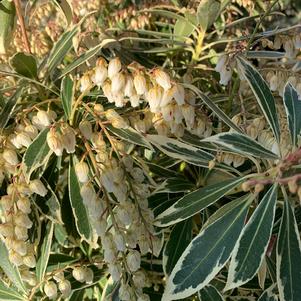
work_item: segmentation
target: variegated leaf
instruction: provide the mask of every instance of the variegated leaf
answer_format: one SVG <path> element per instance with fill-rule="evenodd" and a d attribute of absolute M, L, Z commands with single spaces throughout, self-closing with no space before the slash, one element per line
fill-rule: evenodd
<path fill-rule="evenodd" d="M 251 63 L 250 63 L 242 57 L 238 55 L 237 59 L 238 65 L 241 72 L 249 84 L 252 90 L 256 97 L 258 103 L 271 128 L 278 143 L 279 143 L 280 139 L 280 130 L 277 112 L 274 98 L 270 90 L 268 85 L 259 72 L 253 67 Z"/>
<path fill-rule="evenodd" d="M 177 223 L 186 219 L 194 215 L 210 205 L 217 201 L 226 194 L 241 184 L 244 180 L 244 178 L 235 178 L 221 182 L 211 185 L 203 187 L 191 193 L 187 194 L 166 210 L 158 216 L 155 222 L 155 226 L 163 227 L 171 225 Z"/>
<path fill-rule="evenodd" d="M 252 156 L 260 158 L 269 159 L 277 159 L 278 157 L 276 154 L 265 148 L 260 144 L 253 139 L 245 135 L 239 133 L 233 132 L 229 132 L 227 133 L 221 133 L 210 137 L 203 140 L 204 141 L 213 143 L 218 145 L 236 154 L 243 155 Z"/>
<path fill-rule="evenodd" d="M 216 288 L 215 286 L 211 285 L 206 285 L 202 290 L 198 292 L 198 296 L 200 301 L 225 301 L 225 299 L 224 298 Z"/>
<path fill-rule="evenodd" d="M 188 297 L 205 287 L 216 275 L 224 266 L 230 257 L 236 242 L 243 227 L 250 203 L 252 198 L 248 195 L 231 202 L 219 209 L 212 217 L 210 221 L 192 241 L 188 246 L 177 263 L 168 279 L 163 297 L 164 301 L 176 300 Z"/>
<path fill-rule="evenodd" d="M 154 145 L 159 148 L 162 152 L 169 156 L 173 158 L 179 159 L 192 164 L 205 167 L 209 167 L 208 166 L 209 161 L 215 157 L 213 155 L 200 149 L 184 143 L 178 141 L 178 140 L 159 135 L 146 135 L 147 139 Z"/>
<path fill-rule="evenodd" d="M 238 241 L 235 246 L 229 268 L 227 283 L 224 290 L 229 290 L 242 285 L 252 279 L 256 275 L 265 256 L 272 230 L 272 226 L 274 220 L 278 186 L 274 184 L 265 195 L 258 206 L 245 227 L 244 228 Z"/>
<path fill-rule="evenodd" d="M 277 294 L 276 290 L 277 292 L 277 287 L 276 285 L 272 285 L 272 286 L 265 290 L 259 298 L 258 301 L 278 301 L 278 298 L 276 292 Z"/>
<path fill-rule="evenodd" d="M 279 293 L 280 301 L 300 301 L 301 291 L 301 250 L 300 235 L 293 210 L 288 200 L 285 200 L 281 223 L 277 242 L 276 263 L 277 282 Z"/>
<path fill-rule="evenodd" d="M 298 98 L 298 96 L 297 92 L 294 88 L 290 83 L 287 83 L 284 89 L 284 97 L 283 95 L 284 102 L 287 118 L 289 128 L 292 144 L 295 145 L 297 144 L 298 135 L 300 134 L 301 128 L 301 102 Z"/>

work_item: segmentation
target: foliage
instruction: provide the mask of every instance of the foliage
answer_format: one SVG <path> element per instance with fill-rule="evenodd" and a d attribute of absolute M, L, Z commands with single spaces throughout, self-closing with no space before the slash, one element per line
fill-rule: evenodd
<path fill-rule="evenodd" d="M 301 140 L 300 136 L 301 90 L 301 32 L 298 0 L 252 1 L 248 0 L 152 1 L 24 1 L 0 1 L 0 275 L 0 300 L 118 300 L 122 301 L 173 300 L 264 300 L 297 301 L 301 299 L 300 184 Z"/>

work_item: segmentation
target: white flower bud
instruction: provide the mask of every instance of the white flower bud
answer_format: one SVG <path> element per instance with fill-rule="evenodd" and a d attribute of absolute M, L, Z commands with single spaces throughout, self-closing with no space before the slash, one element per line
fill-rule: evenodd
<path fill-rule="evenodd" d="M 44 287 L 44 292 L 49 299 L 56 299 L 57 297 L 57 288 L 56 284 L 52 281 L 50 281 L 46 283 Z"/>
<path fill-rule="evenodd" d="M 228 84 L 232 77 L 232 72 L 233 72 L 231 68 L 227 66 L 226 66 L 221 70 L 220 75 L 220 79 L 219 83 L 226 86 Z"/>
<path fill-rule="evenodd" d="M 30 254 L 28 255 L 23 257 L 23 263 L 27 266 L 31 268 L 34 268 L 36 265 L 36 260 L 34 255 Z"/>
<path fill-rule="evenodd" d="M 129 286 L 124 284 L 122 284 L 119 289 L 119 296 L 120 300 L 125 301 L 129 301 L 133 300 L 131 298 L 131 291 Z"/>
<path fill-rule="evenodd" d="M 22 132 L 18 134 L 17 133 L 16 139 L 17 143 L 18 143 L 23 146 L 27 148 L 32 142 L 31 138 L 30 137 L 27 133 L 23 132 Z"/>
<path fill-rule="evenodd" d="M 146 97 L 146 98 L 149 103 L 150 107 L 150 111 L 154 113 L 159 112 L 160 105 L 162 97 L 162 89 L 158 86 L 154 86 L 147 92 Z"/>
<path fill-rule="evenodd" d="M 110 79 L 112 79 L 114 75 L 115 75 L 120 71 L 122 66 L 121 65 L 120 59 L 117 57 L 113 59 L 109 62 L 108 69 L 108 75 Z"/>
<path fill-rule="evenodd" d="M 185 104 L 186 105 L 184 105 L 180 107 L 186 123 L 188 129 L 191 129 L 193 127 L 195 119 L 195 108 L 193 106 Z"/>
<path fill-rule="evenodd" d="M 114 118 L 110 120 L 113 127 L 121 129 L 125 129 L 128 128 L 128 125 L 126 121 L 121 117 L 117 118 Z"/>
<path fill-rule="evenodd" d="M 142 95 L 146 93 L 147 91 L 146 78 L 145 80 L 145 76 L 139 73 L 134 76 L 134 84 L 136 91 L 138 95 Z"/>
<path fill-rule="evenodd" d="M 145 274 L 142 270 L 138 270 L 133 276 L 133 281 L 136 287 L 139 288 L 143 288 L 145 284 L 146 280 L 146 276 Z"/>
<path fill-rule="evenodd" d="M 24 240 L 24 241 L 28 239 L 27 227 L 19 226 L 15 226 L 14 231 L 17 239 Z"/>
<path fill-rule="evenodd" d="M 63 146 L 68 154 L 73 153 L 75 152 L 76 140 L 75 134 L 72 128 L 68 126 L 62 128 L 62 142 Z"/>
<path fill-rule="evenodd" d="M 111 80 L 111 92 L 115 95 L 121 91 L 123 90 L 125 83 L 125 78 L 124 74 L 120 72 L 114 75 Z"/>
<path fill-rule="evenodd" d="M 17 165 L 19 162 L 17 154 L 14 150 L 10 149 L 5 149 L 2 155 L 4 160 L 8 163 L 12 165 Z"/>
<path fill-rule="evenodd" d="M 4 224 L 0 224 L 0 234 L 6 237 L 13 237 L 14 235 L 14 228 L 12 224 L 10 223 L 2 223 Z"/>
<path fill-rule="evenodd" d="M 102 87 L 103 92 L 105 97 L 107 98 L 110 103 L 114 102 L 114 97 L 111 91 L 111 83 L 107 82 L 106 81 Z"/>
<path fill-rule="evenodd" d="M 17 266 L 19 266 L 23 264 L 23 260 L 21 255 L 15 251 L 14 250 L 10 250 L 9 253 L 9 258 L 10 262 Z"/>
<path fill-rule="evenodd" d="M 50 125 L 51 124 L 51 120 L 48 112 L 41 110 L 39 110 L 36 116 L 37 118 L 37 120 L 39 124 L 44 126 L 46 127 Z"/>
<path fill-rule="evenodd" d="M 86 272 L 86 271 L 85 267 L 77 267 L 75 268 L 74 268 L 72 272 L 72 277 L 73 275 L 74 279 L 80 282 L 85 282 Z"/>
<path fill-rule="evenodd" d="M 86 268 L 85 271 L 85 281 L 87 284 L 91 284 L 93 282 L 94 274 L 92 269 L 90 268 Z"/>
<path fill-rule="evenodd" d="M 93 203 L 95 202 L 97 196 L 92 184 L 88 183 L 86 183 L 86 184 L 82 186 L 80 190 L 80 194 L 81 194 L 84 204 L 89 207 Z"/>
<path fill-rule="evenodd" d="M 127 265 L 131 272 L 135 272 L 136 271 L 140 268 L 141 260 L 141 254 L 136 250 L 132 250 L 127 254 L 126 259 Z"/>
<path fill-rule="evenodd" d="M 20 213 L 16 215 L 15 214 L 14 221 L 17 226 L 23 227 L 29 229 L 31 228 L 33 223 L 32 222 L 26 214 L 21 213 L 20 215 Z"/>
<path fill-rule="evenodd" d="M 142 294 L 138 296 L 137 301 L 150 301 L 150 297 L 146 294 Z"/>
<path fill-rule="evenodd" d="M 92 131 L 92 127 L 91 123 L 87 120 L 83 120 L 85 121 L 81 121 L 79 125 L 79 129 L 82 135 L 88 140 L 90 140 L 92 136 L 93 132 Z"/>
<path fill-rule="evenodd" d="M 63 151 L 63 144 L 61 136 L 57 133 L 56 133 L 54 129 L 52 129 L 47 133 L 47 137 L 46 140 L 49 147 L 57 156 L 61 156 Z"/>
<path fill-rule="evenodd" d="M 31 207 L 30 200 L 26 197 L 20 197 L 20 199 L 18 199 L 17 204 L 18 209 L 22 211 L 23 213 L 28 214 L 31 212 Z"/>
<path fill-rule="evenodd" d="M 156 81 L 164 90 L 167 90 L 171 88 L 171 84 L 169 75 L 165 72 L 160 69 L 156 68 L 153 73 Z"/>
<path fill-rule="evenodd" d="M 134 94 L 130 96 L 130 102 L 132 107 L 136 107 L 139 106 L 140 100 L 140 95 L 136 94 Z"/>
<path fill-rule="evenodd" d="M 224 55 L 221 55 L 218 59 L 217 66 L 216 64 L 215 71 L 220 72 L 223 70 L 226 65 L 226 64 L 228 57 L 225 53 Z"/>
<path fill-rule="evenodd" d="M 104 82 L 106 79 L 108 75 L 108 71 L 105 65 L 104 59 L 103 61 L 101 61 L 100 60 L 96 63 L 98 64 L 95 68 L 95 72 L 92 78 L 93 81 L 97 86 L 101 86 Z"/>
<path fill-rule="evenodd" d="M 93 222 L 93 226 L 98 236 L 103 237 L 105 235 L 107 227 L 107 223 L 105 219 L 100 219 L 102 220 L 98 220 Z"/>
<path fill-rule="evenodd" d="M 31 139 L 35 139 L 38 134 L 38 132 L 37 128 L 33 125 L 27 125 L 24 130 L 30 137 Z"/>
<path fill-rule="evenodd" d="M 108 270 L 114 282 L 115 282 L 119 281 L 122 271 L 121 266 L 117 264 L 108 264 Z"/>
<path fill-rule="evenodd" d="M 117 217 L 120 222 L 124 225 L 127 226 L 131 224 L 132 220 L 132 218 L 130 212 L 123 206 L 118 206 L 117 210 L 116 211 Z"/>
<path fill-rule="evenodd" d="M 64 298 L 68 298 L 70 296 L 71 292 L 71 285 L 70 281 L 69 281 L 65 279 L 61 281 L 60 281 L 58 285 L 59 289 L 62 294 L 62 295 Z"/>
<path fill-rule="evenodd" d="M 5 195 L 1 197 L 0 202 L 1 206 L 3 209 L 3 210 L 7 211 L 11 209 L 11 208 L 14 204 L 13 200 L 10 195 Z"/>
<path fill-rule="evenodd" d="M 41 180 L 37 179 L 30 181 L 29 186 L 29 187 L 32 192 L 37 194 L 43 197 L 46 196 L 47 192 L 47 190 Z"/>
<path fill-rule="evenodd" d="M 22 146 L 18 141 L 17 136 L 16 134 L 12 134 L 9 136 L 9 140 L 13 145 L 16 149 L 18 149 L 22 148 Z"/>
<path fill-rule="evenodd" d="M 89 74 L 85 74 L 81 77 L 80 82 L 80 90 L 82 93 L 89 90 L 92 86 L 92 82 L 91 81 L 90 76 Z"/>
<path fill-rule="evenodd" d="M 172 88 L 173 92 L 173 96 L 175 99 L 178 105 L 182 105 L 185 104 L 185 92 L 184 87 L 180 84 L 175 84 Z"/>
<path fill-rule="evenodd" d="M 124 252 L 126 247 L 124 236 L 120 233 L 116 233 L 113 237 L 116 247 L 118 251 Z"/>
<path fill-rule="evenodd" d="M 167 106 L 172 100 L 174 96 L 174 90 L 172 89 L 167 89 L 169 90 L 165 90 L 163 94 L 162 99 L 160 106 L 163 107 Z"/>
<path fill-rule="evenodd" d="M 134 95 L 135 93 L 134 84 L 132 76 L 128 75 L 127 77 L 126 75 L 124 90 L 124 94 L 126 97 L 130 97 Z"/>
<path fill-rule="evenodd" d="M 111 263 L 115 262 L 117 254 L 116 253 L 116 249 L 114 248 L 105 248 L 104 251 L 104 260 L 109 263 Z"/>
<path fill-rule="evenodd" d="M 23 280 L 29 284 L 31 286 L 35 286 L 37 284 L 37 280 L 34 272 L 30 272 L 29 270 L 23 270 L 19 273 L 21 273 L 22 280 Z"/>
<path fill-rule="evenodd" d="M 60 272 L 56 272 L 53 277 L 53 278 L 56 282 L 60 282 L 64 280 L 64 272 L 62 271 L 58 271 Z"/>
<path fill-rule="evenodd" d="M 14 240 L 12 243 L 12 249 L 16 251 L 16 252 L 22 256 L 26 255 L 27 253 L 27 247 L 25 242 L 20 240 Z"/>
<path fill-rule="evenodd" d="M 75 171 L 79 181 L 82 183 L 84 183 L 88 182 L 89 178 L 89 168 L 87 164 L 83 161 L 79 162 L 75 165 Z"/>

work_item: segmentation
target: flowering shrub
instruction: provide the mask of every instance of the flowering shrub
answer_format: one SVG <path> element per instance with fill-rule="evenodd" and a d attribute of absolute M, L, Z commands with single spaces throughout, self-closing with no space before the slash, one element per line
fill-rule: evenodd
<path fill-rule="evenodd" d="M 118 300 L 122 301 L 223 300 L 297 301 L 301 299 L 301 256 L 300 229 L 301 93 L 300 61 L 301 37 L 300 17 L 297 13 L 299 1 L 202 0 L 198 1 L 39 1 L 1 0 L 0 5 L 0 224 L 0 300 Z"/>

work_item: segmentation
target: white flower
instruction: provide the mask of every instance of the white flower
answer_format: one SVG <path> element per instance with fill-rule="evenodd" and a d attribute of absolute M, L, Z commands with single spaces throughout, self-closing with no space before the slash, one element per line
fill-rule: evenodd
<path fill-rule="evenodd" d="M 105 63 L 103 59 L 101 59 L 97 62 L 97 66 L 95 68 L 95 72 L 92 78 L 93 82 L 98 86 L 100 86 L 103 84 L 106 79 L 108 75 L 108 71 L 105 65 Z"/>
<path fill-rule="evenodd" d="M 222 85 L 227 85 L 231 79 L 232 75 L 232 69 L 230 67 L 226 66 L 224 66 L 220 72 L 220 79 L 219 83 Z"/>
<path fill-rule="evenodd" d="M 27 227 L 19 226 L 15 226 L 14 231 L 17 239 L 23 240 L 27 240 L 28 236 L 27 229 Z"/>
<path fill-rule="evenodd" d="M 79 129 L 82 135 L 88 140 L 90 140 L 92 136 L 93 132 L 92 131 L 92 127 L 91 123 L 87 120 L 83 120 L 85 121 L 81 121 L 79 125 Z"/>
<path fill-rule="evenodd" d="M 122 252 L 125 251 L 125 241 L 124 236 L 120 233 L 115 233 L 114 238 L 114 240 L 117 250 Z"/>
<path fill-rule="evenodd" d="M 23 261 L 22 256 L 15 251 L 14 250 L 10 250 L 9 253 L 9 258 L 10 262 L 17 266 L 19 266 L 23 264 Z"/>
<path fill-rule="evenodd" d="M 193 127 L 195 119 L 195 110 L 193 106 L 184 104 L 180 107 L 186 123 L 188 129 L 191 129 Z"/>
<path fill-rule="evenodd" d="M 65 298 L 69 297 L 71 293 L 71 284 L 69 280 L 65 279 L 61 281 L 60 281 L 58 285 L 59 289 L 63 296 Z"/>
<path fill-rule="evenodd" d="M 47 137 L 46 140 L 49 147 L 57 156 L 61 156 L 63 151 L 63 145 L 62 141 L 61 136 L 56 133 L 54 129 L 52 129 L 47 133 Z"/>
<path fill-rule="evenodd" d="M 134 94 L 130 96 L 130 102 L 132 107 L 136 107 L 139 106 L 140 100 L 140 95 L 136 94 Z"/>
<path fill-rule="evenodd" d="M 171 88 L 171 84 L 169 75 L 165 72 L 158 68 L 153 71 L 153 74 L 157 83 L 165 90 L 167 90 Z"/>
<path fill-rule="evenodd" d="M 147 91 L 146 79 L 145 78 L 141 73 L 139 73 L 134 76 L 134 84 L 136 91 L 138 95 L 142 95 L 146 93 Z"/>
<path fill-rule="evenodd" d="M 32 141 L 29 135 L 25 132 L 20 132 L 22 133 L 17 134 L 16 139 L 17 143 L 18 143 L 23 146 L 27 148 L 32 142 Z"/>
<path fill-rule="evenodd" d="M 31 228 L 33 223 L 32 222 L 26 214 L 21 213 L 14 216 L 14 221 L 17 226 L 23 227 L 29 229 Z"/>
<path fill-rule="evenodd" d="M 36 265 L 36 260 L 34 255 L 30 254 L 28 255 L 23 257 L 23 262 L 27 267 L 34 268 Z"/>
<path fill-rule="evenodd" d="M 41 181 L 42 180 L 36 179 L 31 181 L 30 182 L 29 187 L 32 192 L 37 194 L 43 197 L 46 196 L 47 192 L 47 190 L 44 185 Z"/>
<path fill-rule="evenodd" d="M 3 223 L 5 224 L 0 224 L 0 234 L 6 237 L 13 237 L 14 235 L 14 228 L 12 224 L 8 223 Z"/>
<path fill-rule="evenodd" d="M 128 75 L 127 77 L 126 75 L 124 90 L 124 95 L 128 97 L 130 97 L 134 95 L 135 93 L 134 84 L 132 76 Z"/>
<path fill-rule="evenodd" d="M 163 107 L 162 106 L 161 111 L 162 115 L 164 120 L 168 122 L 173 120 L 173 106 L 171 105 L 167 105 Z"/>
<path fill-rule="evenodd" d="M 221 55 L 218 59 L 217 66 L 216 64 L 215 71 L 220 72 L 223 70 L 226 65 L 226 64 L 228 57 L 225 53 L 224 55 Z"/>
<path fill-rule="evenodd" d="M 56 282 L 60 282 L 64 280 L 64 272 L 62 271 L 58 271 L 60 272 L 56 272 L 53 277 L 53 278 Z"/>
<path fill-rule="evenodd" d="M 122 271 L 121 267 L 119 266 L 121 265 L 115 264 L 108 264 L 108 270 L 111 275 L 112 278 L 114 282 L 115 282 L 119 281 Z"/>
<path fill-rule="evenodd" d="M 14 150 L 10 149 L 5 149 L 2 155 L 4 160 L 8 163 L 12 165 L 17 165 L 19 162 L 17 154 Z"/>
<path fill-rule="evenodd" d="M 110 79 L 112 79 L 114 75 L 115 75 L 120 71 L 122 66 L 121 65 L 120 59 L 117 57 L 113 59 L 109 62 L 108 69 L 108 75 Z"/>
<path fill-rule="evenodd" d="M 163 94 L 161 103 L 160 104 L 161 107 L 164 107 L 171 103 L 172 100 L 174 96 L 174 91 L 175 93 L 174 89 L 170 88 L 172 89 L 165 90 Z"/>
<path fill-rule="evenodd" d="M 120 72 L 114 75 L 111 80 L 111 92 L 116 95 L 118 93 L 123 90 L 125 83 L 125 78 L 124 74 Z"/>
<path fill-rule="evenodd" d="M 46 283 L 44 287 L 44 292 L 49 299 L 56 299 L 57 295 L 57 288 L 56 284 L 52 281 L 50 281 Z"/>
<path fill-rule="evenodd" d="M 90 89 L 92 85 L 90 77 L 88 74 L 85 74 L 81 77 L 80 82 L 80 91 L 83 92 L 84 92 Z"/>
<path fill-rule="evenodd" d="M 119 289 L 119 296 L 120 300 L 125 301 L 129 301 L 133 300 L 131 298 L 131 291 L 129 286 L 124 284 L 122 284 Z"/>
<path fill-rule="evenodd" d="M 88 182 L 89 178 L 89 168 L 87 164 L 83 161 L 79 162 L 75 165 L 75 171 L 79 181 L 82 183 L 84 183 Z"/>
<path fill-rule="evenodd" d="M 46 127 L 50 125 L 51 124 L 51 120 L 49 115 L 48 112 L 41 110 L 39 110 L 36 116 L 39 123 L 40 124 Z"/>
<path fill-rule="evenodd" d="M 158 86 L 154 86 L 147 92 L 146 97 L 146 98 L 149 103 L 150 107 L 150 111 L 154 113 L 159 112 L 161 100 L 162 98 L 162 89 Z"/>
<path fill-rule="evenodd" d="M 35 139 L 38 134 L 38 132 L 37 128 L 33 125 L 27 125 L 24 129 L 25 132 L 29 135 L 31 139 Z"/>
<path fill-rule="evenodd" d="M 84 267 L 78 266 L 80 267 L 75 267 L 72 272 L 72 277 L 73 275 L 74 279 L 80 282 L 85 282 L 86 276 L 86 268 Z"/>
<path fill-rule="evenodd" d="M 138 270 L 138 271 L 134 273 L 133 277 L 133 281 L 136 287 L 141 288 L 143 288 L 145 284 L 146 280 L 146 276 L 144 272 L 142 270 Z"/>
<path fill-rule="evenodd" d="M 97 196 L 92 184 L 88 183 L 86 183 L 86 184 L 82 186 L 80 190 L 80 194 L 81 194 L 84 204 L 89 207 L 93 203 L 95 202 Z"/>
<path fill-rule="evenodd" d="M 173 92 L 173 96 L 175 99 L 178 105 L 182 105 L 185 104 L 185 92 L 184 87 L 180 84 L 175 84 L 172 88 Z"/>
<path fill-rule="evenodd" d="M 136 250 L 132 250 L 127 254 L 126 259 L 127 265 L 131 272 L 135 272 L 136 271 L 140 268 L 141 260 L 141 253 Z"/>
<path fill-rule="evenodd" d="M 30 200 L 28 198 L 24 197 L 20 197 L 17 201 L 17 205 L 18 209 L 22 211 L 23 213 L 28 214 L 31 212 L 31 207 Z"/>
<path fill-rule="evenodd" d="M 62 126 L 62 143 L 68 154 L 73 153 L 75 152 L 76 140 L 75 134 L 72 128 L 68 126 L 64 126 L 63 128 Z"/>

